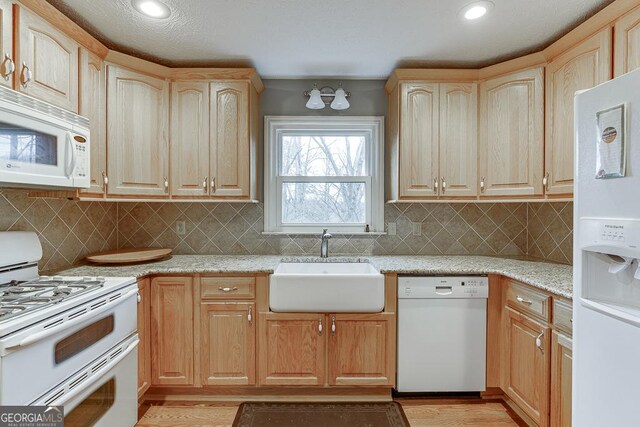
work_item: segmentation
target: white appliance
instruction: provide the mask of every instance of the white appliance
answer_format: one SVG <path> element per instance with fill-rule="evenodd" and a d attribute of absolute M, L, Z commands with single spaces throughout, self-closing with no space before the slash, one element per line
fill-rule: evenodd
<path fill-rule="evenodd" d="M 398 326 L 397 379 L 396 390 L 401 393 L 412 392 L 475 392 L 484 391 L 486 386 L 486 309 L 488 294 L 488 277 L 471 276 L 469 277 L 400 277 L 398 281 Z"/>
<path fill-rule="evenodd" d="M 576 131 L 574 232 L 573 347 L 573 397 L 572 414 L 574 426 L 640 426 L 638 403 L 640 396 L 640 274 L 639 266 L 640 252 L 640 69 L 578 94 L 575 99 L 575 127 Z M 601 134 L 603 141 L 607 140 L 606 136 L 618 135 L 626 130 L 626 177 L 596 180 L 597 150 Z M 608 135 L 597 129 L 596 114 L 621 105 L 626 105 L 626 123 L 609 128 Z"/>
<path fill-rule="evenodd" d="M 0 232 L 0 306 L 0 405 L 63 405 L 65 412 L 65 422 L 70 425 L 133 426 L 137 420 L 137 304 L 139 296 L 135 278 L 38 276 L 37 263 L 43 253 L 36 234 L 29 232 Z"/>
<path fill-rule="evenodd" d="M 88 188 L 90 183 L 90 142 L 89 121 L 83 117 L 58 107 L 4 87 L 0 87 L 0 185 L 26 187 L 75 187 Z"/>

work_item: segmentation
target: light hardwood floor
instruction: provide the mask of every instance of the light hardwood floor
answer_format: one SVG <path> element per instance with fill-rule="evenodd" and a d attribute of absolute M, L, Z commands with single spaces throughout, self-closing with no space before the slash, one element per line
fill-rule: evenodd
<path fill-rule="evenodd" d="M 406 415 L 412 427 L 475 426 L 499 427 L 508 426 L 526 426 L 524 422 L 520 419 L 499 400 L 424 399 L 397 399 L 401 404 Z M 143 405 L 140 409 L 141 418 L 136 427 L 231 427 L 238 408 L 237 404 L 210 403 L 158 402 L 150 405 Z"/>

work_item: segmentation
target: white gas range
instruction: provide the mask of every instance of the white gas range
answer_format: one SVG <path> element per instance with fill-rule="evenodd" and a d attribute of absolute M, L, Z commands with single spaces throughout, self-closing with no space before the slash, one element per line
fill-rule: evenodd
<path fill-rule="evenodd" d="M 0 232 L 0 341 L 0 405 L 62 405 L 65 410 L 65 422 L 99 426 L 133 426 L 137 419 L 137 313 L 138 291 L 135 278 L 38 276 L 37 263 L 43 254 L 36 234 L 27 232 Z"/>

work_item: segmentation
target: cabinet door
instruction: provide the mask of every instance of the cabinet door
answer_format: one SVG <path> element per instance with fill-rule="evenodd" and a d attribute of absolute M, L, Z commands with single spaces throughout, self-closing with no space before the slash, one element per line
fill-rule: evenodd
<path fill-rule="evenodd" d="M 64 34 L 49 23 L 23 7 L 17 7 L 13 10 L 17 15 L 18 30 L 16 44 L 17 59 L 16 63 L 18 83 L 15 87 L 20 91 L 74 112 L 78 112 L 78 57 L 79 45 L 72 39 Z M 29 70 L 32 76 L 29 80 Z"/>
<path fill-rule="evenodd" d="M 210 190 L 212 196 L 238 198 L 248 198 L 250 189 L 250 164 L 249 103 L 249 82 L 227 82 L 223 81 L 211 83 L 210 102 L 211 163 L 211 172 L 213 179 Z"/>
<path fill-rule="evenodd" d="M 201 332 L 202 336 L 201 347 L 202 356 L 201 360 L 202 380 L 203 385 L 255 385 L 255 304 L 246 302 L 229 303 L 222 302 L 201 304 Z"/>
<path fill-rule="evenodd" d="M 290 314 L 260 313 L 259 356 L 259 371 L 260 385 L 325 385 L 325 337 L 327 332 L 325 314 Z"/>
<path fill-rule="evenodd" d="M 79 114 L 88 118 L 90 123 L 90 188 L 81 190 L 82 193 L 98 194 L 102 196 L 105 192 L 106 158 L 106 95 L 105 66 L 103 61 L 96 55 L 83 48 L 80 52 L 80 103 Z"/>
<path fill-rule="evenodd" d="M 503 368 L 504 391 L 538 426 L 543 427 L 548 425 L 549 417 L 549 411 L 550 341 L 550 329 L 527 317 L 510 309 L 505 308 L 506 335 L 504 364 Z"/>
<path fill-rule="evenodd" d="M 194 385 L 194 352 L 193 329 L 193 286 L 192 279 L 187 277 L 164 277 L 162 278 L 154 278 L 151 283 L 151 321 L 152 339 L 151 343 L 152 379 L 152 385 Z"/>
<path fill-rule="evenodd" d="M 591 88 L 611 78 L 611 28 L 607 28 L 559 56 L 547 65 L 546 76 L 546 120 L 545 151 L 545 174 L 547 178 L 546 194 L 572 194 L 574 170 L 573 164 L 574 140 L 574 97 L 576 91 Z"/>
<path fill-rule="evenodd" d="M 138 292 L 140 296 L 140 300 L 138 303 L 137 317 L 139 342 L 138 353 L 138 397 L 140 398 L 149 387 L 151 382 L 151 363 L 150 340 L 150 309 L 151 305 L 150 284 L 149 278 L 138 281 Z"/>
<path fill-rule="evenodd" d="M 208 82 L 188 81 L 172 82 L 171 108 L 171 191 L 173 196 L 208 196 L 211 179 L 209 171 L 210 147 L 209 132 L 209 86 Z"/>
<path fill-rule="evenodd" d="M 439 149 L 440 195 L 445 197 L 468 196 L 477 196 L 477 85 L 472 83 L 460 83 L 456 84 L 440 84 L 440 126 Z"/>
<path fill-rule="evenodd" d="M 529 196 L 542 195 L 543 156 L 544 150 L 543 142 L 544 126 L 543 117 L 544 111 L 543 68 L 536 68 L 529 70 L 510 74 L 482 82 L 480 86 L 480 139 L 479 146 L 480 188 L 481 196 Z"/>
<path fill-rule="evenodd" d="M 400 188 L 399 193 L 400 198 L 409 199 L 433 198 L 438 196 L 437 185 L 439 174 L 438 166 L 439 158 L 438 150 L 439 126 L 439 85 L 431 83 L 401 83 L 400 116 L 399 183 Z"/>
<path fill-rule="evenodd" d="M 551 394 L 550 423 L 552 427 L 571 427 L 572 395 L 572 343 L 571 339 L 563 335 L 553 332 L 552 342 L 551 385 Z"/>
<path fill-rule="evenodd" d="M 120 195 L 168 196 L 168 140 L 167 136 L 169 89 L 168 84 L 165 80 L 152 77 L 112 65 L 107 65 L 108 87 L 107 98 L 108 154 L 108 194 Z"/>
<path fill-rule="evenodd" d="M 614 75 L 617 77 L 640 67 L 640 7 L 637 7 L 617 20 L 614 27 Z"/>
<path fill-rule="evenodd" d="M 395 338 L 392 334 L 393 327 L 392 316 L 381 314 L 366 315 L 362 314 L 335 314 L 328 317 L 328 379 L 329 385 L 364 385 L 393 386 L 395 377 Z"/>
<path fill-rule="evenodd" d="M 12 73 L 11 68 L 16 66 L 13 60 L 13 16 L 12 1 L 6 0 L 0 0 L 0 58 L 0 84 L 1 84 L 13 89 L 13 85 L 15 73 L 15 67 Z"/>

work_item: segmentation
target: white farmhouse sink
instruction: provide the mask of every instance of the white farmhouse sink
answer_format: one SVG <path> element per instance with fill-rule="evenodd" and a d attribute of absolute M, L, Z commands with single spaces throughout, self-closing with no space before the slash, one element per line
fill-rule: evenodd
<path fill-rule="evenodd" d="M 275 312 L 325 312 L 374 313 L 382 311 L 384 307 L 384 276 L 368 263 L 280 263 L 270 278 L 269 291 L 269 302 L 271 310 Z"/>

